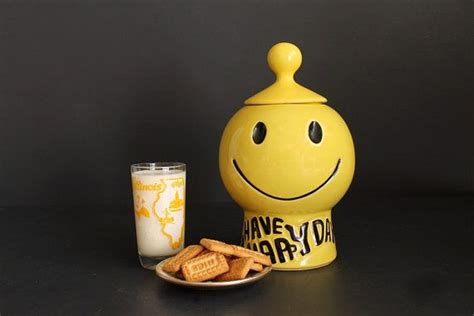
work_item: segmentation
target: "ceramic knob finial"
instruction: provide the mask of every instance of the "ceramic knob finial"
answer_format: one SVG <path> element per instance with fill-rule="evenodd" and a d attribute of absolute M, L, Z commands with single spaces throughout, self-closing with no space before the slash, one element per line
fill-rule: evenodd
<path fill-rule="evenodd" d="M 294 75 L 302 63 L 302 55 L 300 50 L 296 45 L 286 42 L 282 42 L 275 45 L 268 51 L 267 58 L 268 64 L 271 70 L 275 73 L 276 79 L 271 85 L 246 100 L 245 105 L 286 104 L 317 103 L 323 103 L 328 102 L 326 98 L 294 81 Z"/>
<path fill-rule="evenodd" d="M 285 78 L 292 79 L 295 73 L 301 65 L 302 61 L 302 56 L 301 52 L 297 46 L 290 43 L 283 42 L 275 45 L 269 50 L 268 54 L 267 59 L 269 66 L 279 80 Z"/>

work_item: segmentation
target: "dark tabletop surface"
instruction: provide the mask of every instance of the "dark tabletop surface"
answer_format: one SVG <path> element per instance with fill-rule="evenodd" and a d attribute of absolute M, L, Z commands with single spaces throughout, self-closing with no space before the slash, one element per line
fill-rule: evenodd
<path fill-rule="evenodd" d="M 153 272 L 140 268 L 136 255 L 133 216 L 129 206 L 20 207 L 0 207 L 2 218 L 0 225 L 0 316 L 37 314 L 44 315 L 150 315 L 209 314 L 224 315 L 267 314 L 362 315 L 474 315 L 474 196 L 362 197 L 351 194 L 334 209 L 334 222 L 338 245 L 338 258 L 329 266 L 315 270 L 299 272 L 272 272 L 263 280 L 249 287 L 224 291 L 202 291 L 180 288 L 166 283 L 156 277 Z M 187 243 L 193 243 L 203 236 L 213 237 L 236 243 L 240 240 L 241 211 L 232 203 L 203 203 L 187 205 Z"/>

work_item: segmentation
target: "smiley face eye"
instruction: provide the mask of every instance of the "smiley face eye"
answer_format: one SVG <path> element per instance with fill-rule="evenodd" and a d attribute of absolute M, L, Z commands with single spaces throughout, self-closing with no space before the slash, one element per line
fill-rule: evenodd
<path fill-rule="evenodd" d="M 317 144 L 321 142 L 322 138 L 322 129 L 319 123 L 315 121 L 312 121 L 309 126 L 308 131 L 309 137 L 313 143 Z"/>
<path fill-rule="evenodd" d="M 266 127 L 264 123 L 260 122 L 258 122 L 254 128 L 253 131 L 252 137 L 255 144 L 260 144 L 264 141 L 266 134 Z"/>

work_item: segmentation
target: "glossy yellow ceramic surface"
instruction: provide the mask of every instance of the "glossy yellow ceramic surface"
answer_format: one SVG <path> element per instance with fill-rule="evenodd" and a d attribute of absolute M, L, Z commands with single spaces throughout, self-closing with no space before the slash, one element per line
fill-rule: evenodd
<path fill-rule="evenodd" d="M 247 100 L 244 106 L 228 122 L 221 139 L 219 157 L 220 172 L 225 186 L 232 197 L 244 210 L 244 221 L 242 239 L 244 246 L 263 252 L 271 256 L 276 270 L 295 270 L 316 268 L 328 264 L 336 258 L 336 248 L 331 213 L 331 209 L 344 195 L 352 180 L 355 164 L 354 146 L 349 129 L 338 113 L 323 103 L 325 98 L 295 82 L 293 76 L 302 61 L 301 53 L 295 45 L 287 43 L 276 44 L 268 53 L 268 62 L 277 78 L 274 84 Z M 309 137 L 312 122 L 317 122 L 319 135 L 315 141 Z M 265 125 L 265 131 L 255 142 L 255 134 L 259 123 Z"/>

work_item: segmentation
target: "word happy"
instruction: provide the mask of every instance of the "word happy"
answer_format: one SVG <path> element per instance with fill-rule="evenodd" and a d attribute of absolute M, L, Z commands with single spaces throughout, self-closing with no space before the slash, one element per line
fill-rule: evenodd
<path fill-rule="evenodd" d="M 296 255 L 304 256 L 310 253 L 314 247 L 318 247 L 324 243 L 329 242 L 335 243 L 335 240 L 332 223 L 329 218 L 323 219 L 316 219 L 305 222 L 298 226 L 285 223 L 283 219 L 276 217 L 269 217 L 257 216 L 244 220 L 243 235 L 243 243 L 246 248 L 258 251 L 269 256 L 274 264 L 278 262 L 283 263 L 294 260 Z M 284 236 L 289 236 L 289 239 Z"/>

